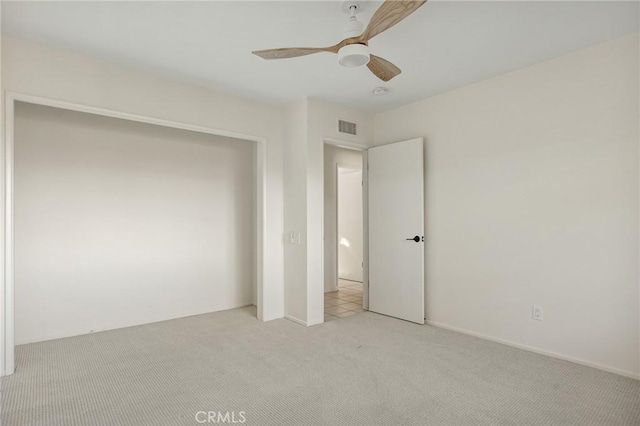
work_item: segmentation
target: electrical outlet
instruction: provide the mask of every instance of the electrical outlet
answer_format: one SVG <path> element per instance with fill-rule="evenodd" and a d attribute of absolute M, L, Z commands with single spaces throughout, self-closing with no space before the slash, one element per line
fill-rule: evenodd
<path fill-rule="evenodd" d="M 532 317 L 534 320 L 543 321 L 543 308 L 539 306 L 535 305 L 533 305 L 532 310 Z"/>

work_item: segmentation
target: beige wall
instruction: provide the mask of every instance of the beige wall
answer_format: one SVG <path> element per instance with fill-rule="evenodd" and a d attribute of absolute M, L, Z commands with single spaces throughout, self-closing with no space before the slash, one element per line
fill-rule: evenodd
<path fill-rule="evenodd" d="M 245 141 L 40 106 L 19 103 L 16 108 L 15 131 L 15 307 L 16 345 L 251 305 L 254 285 L 255 203 L 254 142 Z"/>
<path fill-rule="evenodd" d="M 439 324 L 571 358 L 630 375 L 640 374 L 639 259 L 639 44 L 637 34 L 601 45 L 374 116 L 375 145 L 421 136 L 426 137 L 426 311 L 429 320 Z M 531 319 L 532 304 L 544 308 L 544 322 Z"/>
<path fill-rule="evenodd" d="M 337 165 L 348 165 L 358 168 L 362 168 L 362 152 L 355 150 L 343 148 L 327 144 L 325 144 L 324 153 L 324 291 L 328 292 L 337 290 L 337 243 L 336 239 L 337 233 L 337 188 L 336 175 Z"/>

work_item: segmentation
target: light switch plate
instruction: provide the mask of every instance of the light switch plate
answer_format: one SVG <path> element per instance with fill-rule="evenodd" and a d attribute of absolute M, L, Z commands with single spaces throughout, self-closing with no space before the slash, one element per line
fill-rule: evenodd
<path fill-rule="evenodd" d="M 301 235 L 299 232 L 291 231 L 288 236 L 288 241 L 290 244 L 294 244 L 297 245 L 301 244 Z"/>

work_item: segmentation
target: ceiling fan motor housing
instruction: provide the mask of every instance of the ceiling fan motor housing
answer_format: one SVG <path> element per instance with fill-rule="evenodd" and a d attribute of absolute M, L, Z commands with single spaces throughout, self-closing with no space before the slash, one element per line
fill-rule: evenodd
<path fill-rule="evenodd" d="M 369 49 L 366 44 L 358 43 L 344 45 L 338 52 L 338 60 L 341 65 L 347 67 L 358 67 L 367 64 L 370 59 Z M 359 37 L 364 31 L 364 25 L 357 19 L 356 15 L 361 9 L 360 3 L 356 1 L 344 1 L 342 7 L 344 12 L 351 15 L 344 29 L 344 40 Z"/>
<path fill-rule="evenodd" d="M 348 21 L 345 26 L 344 33 L 344 39 L 360 36 L 364 31 L 364 26 L 361 22 L 357 20 L 356 16 L 352 16 Z"/>

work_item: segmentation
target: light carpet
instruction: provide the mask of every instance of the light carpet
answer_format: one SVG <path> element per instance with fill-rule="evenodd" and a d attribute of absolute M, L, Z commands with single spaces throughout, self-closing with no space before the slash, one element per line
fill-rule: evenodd
<path fill-rule="evenodd" d="M 368 312 L 309 328 L 282 319 L 261 324 L 250 307 L 75 337 L 17 347 L 17 373 L 2 380 L 2 425 L 194 425 L 206 418 L 200 411 L 235 414 L 235 421 L 246 419 L 246 424 L 300 425 L 382 424 L 461 425 L 489 424 L 592 425 L 640 425 L 640 381 L 429 326 L 420 326 Z"/>

